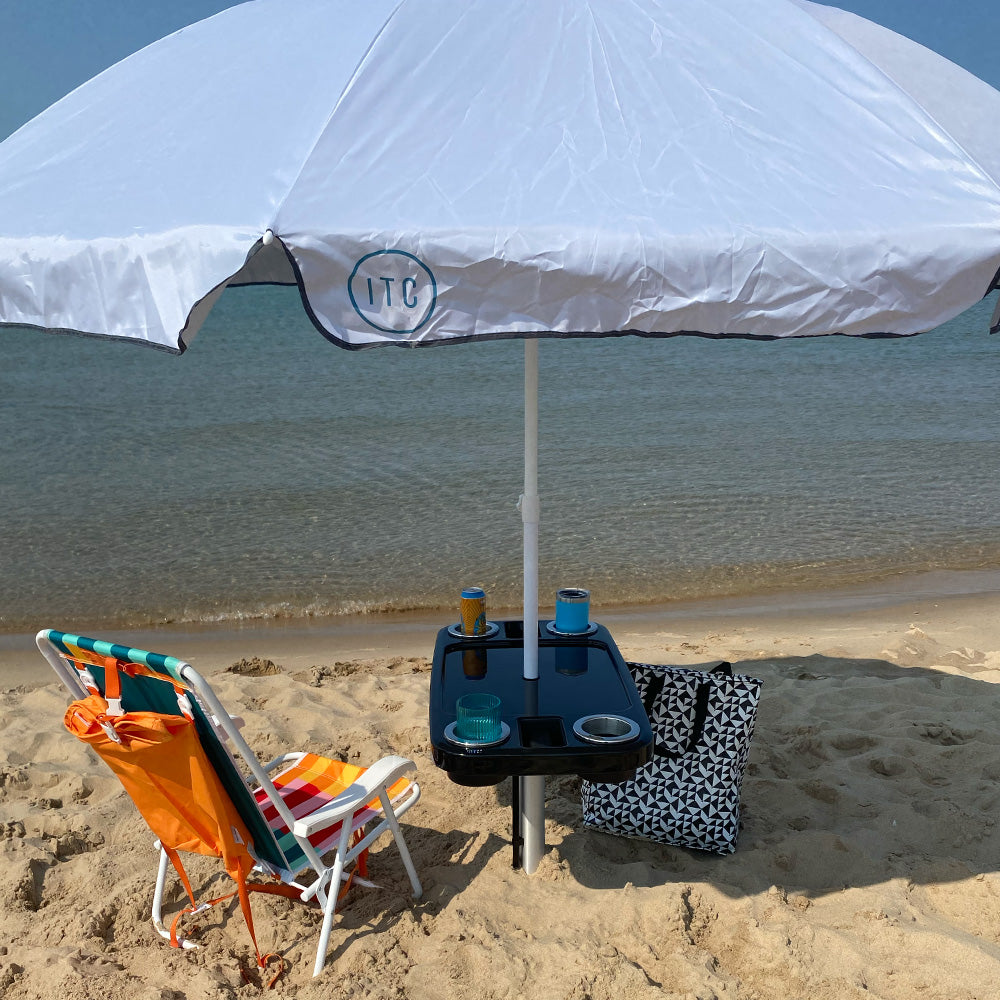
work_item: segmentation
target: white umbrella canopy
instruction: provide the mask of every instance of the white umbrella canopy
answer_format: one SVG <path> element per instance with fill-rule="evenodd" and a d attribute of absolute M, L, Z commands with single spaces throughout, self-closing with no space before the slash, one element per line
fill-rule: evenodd
<path fill-rule="evenodd" d="M 186 28 L 140 51 L 79 88 L 0 144 L 0 323 L 128 339 L 180 354 L 226 286 L 262 282 L 297 284 L 314 325 L 339 346 L 418 345 L 504 337 L 526 338 L 525 585 L 525 677 L 538 676 L 530 622 L 537 618 L 537 337 L 611 335 L 773 337 L 918 333 L 944 323 L 1000 285 L 1000 93 L 918 44 L 844 11 L 798 0 L 253 0 Z M 543 844 L 542 779 L 523 780 L 526 870 L 534 870 Z"/>
<path fill-rule="evenodd" d="M 475 337 L 687 333 L 746 336 L 913 333 L 938 325 L 986 294 L 1000 267 L 1000 93 L 930 51 L 848 13 L 798 0 L 549 0 L 258 0 L 228 10 L 155 43 L 84 85 L 0 144 L 0 322 L 137 339 L 172 351 L 184 350 L 222 287 L 257 280 L 299 282 L 310 315 L 323 332 L 343 346 L 429 343 Z"/>

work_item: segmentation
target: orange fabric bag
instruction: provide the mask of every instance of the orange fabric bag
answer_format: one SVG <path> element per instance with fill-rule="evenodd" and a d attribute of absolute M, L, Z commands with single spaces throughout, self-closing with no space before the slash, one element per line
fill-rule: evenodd
<path fill-rule="evenodd" d="M 206 755 L 191 717 L 152 712 L 122 712 L 119 670 L 134 670 L 134 666 L 105 658 L 106 699 L 96 692 L 70 704 L 64 718 L 66 729 L 94 749 L 118 777 L 173 864 L 191 900 L 191 906 L 177 917 L 199 908 L 177 852 L 186 851 L 220 858 L 237 885 L 242 910 L 256 951 L 258 965 L 263 968 L 269 955 L 262 958 L 256 942 L 247 890 L 251 889 L 298 897 L 296 890 L 283 886 L 248 886 L 246 881 L 255 863 L 247 848 L 250 839 L 245 826 Z M 176 919 L 170 942 L 177 947 Z M 184 690 L 175 684 L 179 697 L 184 698 Z M 230 896 L 210 901 L 209 906 Z"/>
<path fill-rule="evenodd" d="M 108 703 L 98 694 L 70 704 L 64 720 L 67 729 L 97 752 L 117 776 L 162 846 L 168 849 L 219 857 L 233 878 L 238 870 L 250 872 L 253 862 L 245 846 L 249 838 L 244 825 L 206 756 L 190 718 L 151 712 L 130 712 L 116 716 L 107 714 Z"/>

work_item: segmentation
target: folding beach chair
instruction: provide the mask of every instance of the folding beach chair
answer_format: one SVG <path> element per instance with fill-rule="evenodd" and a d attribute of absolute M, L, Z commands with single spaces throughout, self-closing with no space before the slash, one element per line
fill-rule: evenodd
<path fill-rule="evenodd" d="M 200 912 L 219 900 L 197 904 L 177 852 L 187 851 L 220 857 L 236 882 L 250 934 L 254 938 L 247 889 L 271 891 L 321 905 L 324 915 L 313 974 L 322 972 L 342 882 L 352 864 L 362 869 L 369 845 L 384 832 L 391 830 L 417 899 L 423 892 L 397 821 L 420 797 L 419 785 L 406 776 L 416 768 L 411 760 L 389 755 L 366 769 L 306 753 L 286 753 L 262 765 L 238 731 L 242 722 L 225 711 L 207 682 L 188 663 L 172 657 L 48 629 L 37 633 L 36 644 L 74 698 L 66 717 L 67 728 L 94 747 L 117 774 L 156 835 L 160 857 L 151 915 L 158 933 L 179 948 L 198 947 L 163 924 L 162 905 L 168 862 L 172 862 L 192 901 L 189 913 Z M 269 886 L 247 885 L 246 876 L 253 872 L 272 877 Z M 265 964 L 253 939 L 259 966 Z"/>

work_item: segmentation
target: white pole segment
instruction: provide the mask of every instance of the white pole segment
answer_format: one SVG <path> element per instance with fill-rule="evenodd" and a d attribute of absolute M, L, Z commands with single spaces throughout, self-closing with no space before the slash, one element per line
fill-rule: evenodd
<path fill-rule="evenodd" d="M 529 339 L 524 341 L 525 379 L 525 435 L 524 456 L 525 464 L 524 491 L 519 501 L 523 524 L 523 598 L 524 654 L 523 675 L 526 679 L 538 679 L 538 538 L 540 514 L 538 487 L 538 340 Z"/>
<path fill-rule="evenodd" d="M 524 491 L 520 501 L 523 525 L 524 568 L 523 573 L 523 624 L 524 628 L 523 673 L 526 682 L 538 681 L 538 543 L 540 512 L 538 490 L 538 341 L 529 339 L 524 341 L 525 375 L 525 468 Z M 521 782 L 522 869 L 529 875 L 535 872 L 544 851 L 544 813 L 545 775 L 533 775 L 513 779 Z"/>
<path fill-rule="evenodd" d="M 521 780 L 521 795 L 522 869 L 527 875 L 535 873 L 544 851 L 544 831 L 545 775 L 529 775 L 514 780 Z"/>

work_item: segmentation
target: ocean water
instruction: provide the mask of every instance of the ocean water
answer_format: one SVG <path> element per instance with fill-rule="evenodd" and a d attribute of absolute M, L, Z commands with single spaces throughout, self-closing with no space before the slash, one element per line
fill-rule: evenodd
<path fill-rule="evenodd" d="M 0 331 L 0 631 L 213 621 L 454 606 L 461 586 L 484 585 L 492 608 L 516 608 L 520 599 L 523 353 L 521 341 L 351 353 L 328 344 L 304 317 L 296 290 L 270 287 L 227 291 L 187 353 L 179 358 L 131 345 L 10 328 Z M 836 337 L 778 342 L 713 341 L 698 338 L 541 341 L 541 594 L 545 605 L 559 586 L 588 586 L 597 605 L 840 586 L 925 570 L 1000 568 L 1000 338 L 987 335 L 991 300 L 935 331 L 916 338 L 865 341 Z"/>

